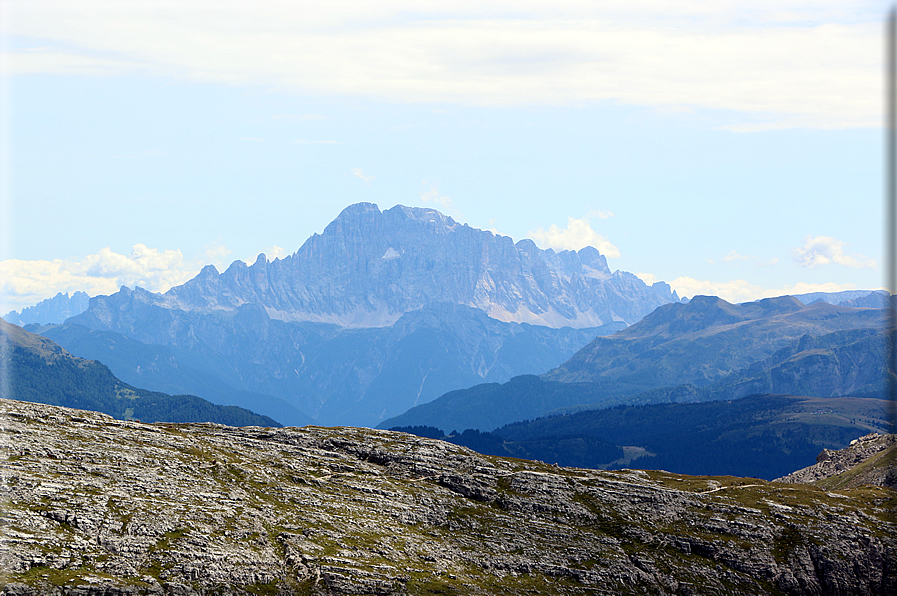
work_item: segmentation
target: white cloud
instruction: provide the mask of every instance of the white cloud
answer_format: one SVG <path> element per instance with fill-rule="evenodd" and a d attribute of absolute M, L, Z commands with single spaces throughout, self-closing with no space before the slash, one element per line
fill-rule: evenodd
<path fill-rule="evenodd" d="M 365 176 L 362 170 L 358 168 L 356 168 L 351 171 L 351 175 L 356 177 L 360 179 L 369 185 L 371 181 L 375 180 L 375 176 Z"/>
<path fill-rule="evenodd" d="M 614 216 L 614 214 L 607 210 L 591 210 L 586 214 L 586 218 L 608 219 Z"/>
<path fill-rule="evenodd" d="M 278 258 L 283 258 L 286 254 L 285 249 L 277 245 L 273 245 L 272 247 L 264 251 L 263 251 L 266 255 L 268 261 L 272 261 Z"/>
<path fill-rule="evenodd" d="M 800 267 L 812 268 L 833 263 L 847 267 L 859 269 L 875 269 L 877 265 L 876 261 L 859 254 L 845 254 L 844 250 L 845 242 L 826 236 L 807 237 L 803 246 L 795 249 L 793 253 L 793 259 Z"/>
<path fill-rule="evenodd" d="M 205 264 L 212 264 L 221 271 L 226 263 L 225 259 L 231 252 L 230 250 L 216 241 L 204 247 L 200 257 L 201 262 Z"/>
<path fill-rule="evenodd" d="M 815 0 L 745 0 L 700 3 L 693 0 L 584 2 L 571 0 L 484 3 L 471 0 L 437 0 L 424 5 L 410 0 L 386 0 L 375 3 L 334 0 L 326 3 L 220 0 L 213 11 L 202 1 L 108 2 L 72 2 L 68 0 L 8 0 L 0 33 L 18 41 L 1 62 L 10 74 L 53 73 L 100 76 L 133 73 L 238 85 L 259 85 L 306 94 L 352 96 L 399 102 L 457 103 L 471 105 L 564 105 L 606 100 L 684 112 L 700 108 L 730 111 L 734 117 L 723 128 L 740 131 L 801 126 L 830 128 L 881 125 L 882 3 Z M 28 49 L 21 46 L 28 40 L 41 40 Z"/>
<path fill-rule="evenodd" d="M 594 231 L 588 218 L 576 219 L 568 216 L 568 227 L 562 228 L 553 224 L 546 230 L 539 228 L 528 232 L 527 237 L 534 240 L 543 247 L 558 250 L 579 250 L 587 246 L 593 246 L 602 254 L 608 257 L 615 258 L 620 256 L 619 250 L 605 237 Z"/>
<path fill-rule="evenodd" d="M 179 250 L 158 250 L 136 243 L 129 255 L 123 255 L 106 248 L 79 261 L 47 260 L 26 261 L 13 259 L 0 262 L 0 292 L 3 302 L 2 312 L 29 306 L 60 292 L 84 291 L 90 295 L 110 294 L 116 292 L 123 284 L 130 287 L 139 286 L 151 291 L 163 292 L 194 277 L 203 264 L 199 260 L 187 261 Z"/>
<path fill-rule="evenodd" d="M 464 220 L 464 215 L 456 206 L 451 198 L 443 195 L 439 192 L 438 186 L 425 179 L 421 185 L 429 190 L 422 190 L 420 196 L 421 203 L 426 204 L 430 203 L 436 205 L 436 209 L 445 214 L 457 220 Z M 490 229 L 495 234 L 499 233 L 494 229 Z"/>
<path fill-rule="evenodd" d="M 636 273 L 635 275 L 643 281 L 650 286 L 654 284 L 657 280 L 657 277 L 655 275 L 648 273 Z"/>
<path fill-rule="evenodd" d="M 824 283 L 801 283 L 774 288 L 765 288 L 741 279 L 731 280 L 723 282 L 700 280 L 689 277 L 679 277 L 669 282 L 670 286 L 677 292 L 680 297 L 693 297 L 697 295 L 709 295 L 718 296 L 732 303 L 737 303 L 751 301 L 763 298 L 817 292 L 836 292 L 857 289 L 853 284 Z"/>
<path fill-rule="evenodd" d="M 779 260 L 777 257 L 773 257 L 765 261 L 761 261 L 760 257 L 753 255 L 742 255 L 733 250 L 722 259 L 727 262 L 732 263 L 738 266 L 742 263 L 751 263 L 757 267 L 768 267 L 777 264 Z M 708 263 L 714 264 L 713 259 L 708 259 Z"/>
<path fill-rule="evenodd" d="M 724 260 L 728 262 L 737 261 L 746 261 L 758 258 L 754 256 L 747 256 L 738 254 L 734 249 L 728 255 L 724 257 Z"/>
<path fill-rule="evenodd" d="M 434 186 L 425 192 L 422 192 L 420 198 L 423 203 L 434 203 L 446 209 L 453 210 L 454 206 L 453 201 L 448 197 L 440 195 L 438 188 Z"/>

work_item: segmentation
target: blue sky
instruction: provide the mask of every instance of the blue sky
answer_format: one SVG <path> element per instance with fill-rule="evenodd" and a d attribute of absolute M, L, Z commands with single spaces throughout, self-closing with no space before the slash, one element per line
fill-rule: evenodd
<path fill-rule="evenodd" d="M 361 201 L 434 207 L 464 223 L 559 250 L 592 244 L 609 257 L 609 266 L 670 283 L 683 295 L 716 294 L 735 302 L 784 293 L 880 287 L 882 166 L 882 2 L 639 2 L 423 2 L 140 2 L 5 0 L 0 5 L 2 89 L 2 242 L 0 252 L 3 313 L 64 291 L 110 293 L 123 284 L 162 291 L 193 276 L 203 264 L 288 255 L 350 204 Z"/>

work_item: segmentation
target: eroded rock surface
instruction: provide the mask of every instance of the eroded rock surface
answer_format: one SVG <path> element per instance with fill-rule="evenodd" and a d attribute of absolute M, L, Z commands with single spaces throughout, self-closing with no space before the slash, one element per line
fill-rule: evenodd
<path fill-rule="evenodd" d="M 810 484 L 821 483 L 830 488 L 854 488 L 864 484 L 887 487 L 893 489 L 897 488 L 897 434 L 888 434 L 871 433 L 852 441 L 846 449 L 836 450 L 824 449 L 817 457 L 817 463 L 804 469 L 799 470 L 776 480 L 781 482 Z"/>
<path fill-rule="evenodd" d="M 488 594 L 897 594 L 897 547 L 888 508 L 895 502 L 893 490 L 874 486 L 828 494 L 819 488 L 726 477 L 689 477 L 664 472 L 602 471 L 560 468 L 534 462 L 487 457 L 450 444 L 399 433 L 357 428 L 235 428 L 208 424 L 152 425 L 114 420 L 105 415 L 23 402 L 1 401 L 5 457 L 3 462 L 2 587 L 3 594 Z"/>

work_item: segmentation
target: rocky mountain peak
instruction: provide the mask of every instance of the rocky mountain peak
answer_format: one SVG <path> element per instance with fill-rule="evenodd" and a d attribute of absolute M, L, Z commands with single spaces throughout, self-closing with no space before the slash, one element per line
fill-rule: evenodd
<path fill-rule="evenodd" d="M 216 279 L 219 275 L 217 268 L 213 265 L 210 264 L 203 267 L 195 279 L 202 280 Z"/>
<path fill-rule="evenodd" d="M 360 219 L 368 219 L 373 215 L 379 215 L 381 212 L 378 206 L 374 203 L 360 202 L 348 206 L 342 210 L 338 216 L 326 227 L 330 227 L 342 223 Z"/>
<path fill-rule="evenodd" d="M 504 322 L 524 322 L 555 327 L 590 327 L 618 321 L 633 323 L 660 305 L 675 300 L 667 284 L 649 287 L 632 274 L 610 271 L 605 257 L 593 246 L 577 251 L 542 250 L 527 238 L 516 243 L 510 238 L 461 224 L 434 209 L 400 206 L 382 211 L 373 203 L 350 205 L 319 234 L 312 235 L 294 255 L 271 262 L 262 253 L 251 267 L 238 260 L 214 280 L 215 269 L 204 269 L 196 278 L 166 293 L 170 303 L 184 310 L 229 310 L 246 303 L 261 304 L 273 318 L 292 321 L 316 321 L 356 327 L 391 325 L 402 315 L 438 301 L 478 308 Z"/>
<path fill-rule="evenodd" d="M 49 324 L 60 323 L 72 316 L 79 314 L 88 308 L 90 298 L 84 291 L 76 291 L 70 297 L 68 292 L 58 292 L 54 297 L 43 300 L 35 305 L 22 309 L 21 313 L 14 310 L 3 315 L 3 319 L 13 324 L 22 326 L 28 324 Z"/>

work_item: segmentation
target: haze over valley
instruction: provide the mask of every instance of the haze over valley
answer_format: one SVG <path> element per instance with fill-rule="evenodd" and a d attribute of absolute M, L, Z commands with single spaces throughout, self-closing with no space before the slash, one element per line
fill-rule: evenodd
<path fill-rule="evenodd" d="M 612 270 L 596 248 L 557 252 L 461 224 L 436 210 L 398 206 L 385 211 L 365 202 L 344 209 L 335 220 L 288 257 L 269 259 L 262 253 L 251 266 L 237 260 L 222 272 L 207 264 L 196 277 L 162 294 L 125 286 L 110 296 L 61 295 L 12 316 L 45 317 L 26 326 L 74 355 L 103 363 L 121 383 L 166 395 L 191 395 L 210 403 L 249 410 L 284 425 L 359 426 L 410 429 L 497 455 L 514 455 L 585 467 L 664 466 L 673 471 L 777 477 L 808 464 L 822 448 L 841 448 L 863 433 L 889 431 L 885 391 L 886 293 L 866 291 L 819 293 L 733 304 L 711 295 L 682 299 L 663 281 L 649 286 L 632 273 Z M 620 415 L 638 421 L 632 428 L 602 419 L 586 423 L 586 411 L 659 405 Z M 742 439 L 731 440 L 731 428 L 700 421 L 728 410 Z M 818 398 L 837 405 L 828 418 L 806 418 L 794 412 L 819 409 Z M 711 443 L 719 457 L 696 468 L 689 460 Z M 520 434 L 512 425 L 548 416 L 553 422 Z M 650 431 L 649 418 L 679 420 L 663 432 Z M 121 418 L 129 409 L 111 401 L 104 411 Z M 48 401 L 54 405 L 84 405 L 80 397 Z M 721 402 L 721 409 L 675 404 Z M 770 402 L 765 396 L 799 396 Z M 151 419 L 167 420 L 158 409 Z"/>

